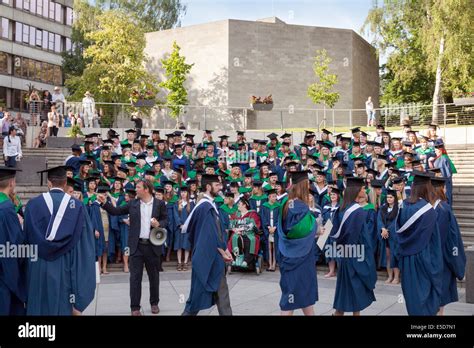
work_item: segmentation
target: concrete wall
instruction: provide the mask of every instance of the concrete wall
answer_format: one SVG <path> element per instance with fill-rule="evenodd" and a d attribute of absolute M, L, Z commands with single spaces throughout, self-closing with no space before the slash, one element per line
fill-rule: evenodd
<path fill-rule="evenodd" d="M 206 128 L 241 129 L 262 129 L 279 127 L 283 119 L 283 128 L 310 127 L 317 127 L 323 119 L 323 113 L 302 110 L 288 111 L 292 108 L 298 109 L 323 108 L 323 105 L 314 105 L 307 95 L 307 87 L 316 80 L 312 67 L 316 50 L 325 48 L 333 60 L 329 68 L 338 75 L 339 82 L 334 88 L 342 94 L 335 108 L 364 108 L 367 96 L 371 95 L 378 104 L 378 63 L 372 47 L 351 30 L 295 25 L 289 25 L 273 17 L 257 21 L 228 20 L 209 23 L 146 34 L 147 42 L 146 52 L 152 59 L 148 67 L 149 71 L 161 78 L 163 76 L 158 62 L 165 52 L 170 52 L 173 40 L 178 42 L 187 61 L 195 64 L 187 84 L 190 92 L 189 105 L 229 106 L 241 108 L 241 110 L 215 112 L 206 115 Z M 269 94 L 273 95 L 275 110 L 268 112 L 245 112 L 242 108 L 250 108 L 250 95 L 265 96 Z M 204 115 L 193 110 L 184 116 L 184 121 L 204 124 Z M 348 117 L 347 113 L 334 114 L 336 124 L 347 123 Z M 155 118 L 159 125 L 167 124 L 166 115 L 157 115 Z"/>

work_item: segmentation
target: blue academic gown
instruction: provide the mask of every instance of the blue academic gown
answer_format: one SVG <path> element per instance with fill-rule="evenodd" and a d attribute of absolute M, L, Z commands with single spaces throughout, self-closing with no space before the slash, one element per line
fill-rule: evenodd
<path fill-rule="evenodd" d="M 399 266 L 401 274 L 401 284 L 408 314 L 411 315 L 436 315 L 439 309 L 441 301 L 442 289 L 443 260 L 439 228 L 437 221 L 437 215 L 434 209 L 431 208 L 407 229 L 401 233 L 397 233 L 399 248 Z M 406 199 L 403 203 L 403 207 L 400 210 L 397 222 L 397 229 L 400 229 L 410 217 L 411 217 L 427 203 L 424 199 L 420 199 L 415 203 L 409 203 Z"/>
<path fill-rule="evenodd" d="M 314 242 L 318 224 L 314 221 L 311 231 L 308 235 L 302 238 L 294 239 L 288 238 L 287 235 L 307 214 L 311 214 L 308 206 L 300 200 L 294 200 L 294 204 L 288 208 L 287 216 L 283 219 L 282 214 L 282 210 L 287 200 L 286 198 L 281 205 L 277 229 L 278 244 L 280 255 L 278 262 L 280 267 L 280 286 L 282 293 L 280 301 L 280 307 L 282 311 L 289 311 L 307 307 L 315 304 L 318 299 L 318 293 L 316 271 L 316 246 Z"/>
<path fill-rule="evenodd" d="M 218 290 L 221 280 L 225 275 L 225 263 L 217 248 L 226 249 L 226 245 L 224 233 L 220 227 L 221 225 L 217 213 L 210 203 L 205 202 L 196 207 L 187 229 L 192 246 L 192 265 L 191 286 L 190 293 L 185 308 L 186 312 L 192 313 L 212 307 L 215 303 L 215 294 Z"/>
<path fill-rule="evenodd" d="M 26 260 L 20 258 L 0 257 L 0 316 L 21 315 L 25 314 L 24 304 L 26 301 Z M 7 247 L 7 242 L 12 246 L 17 246 L 24 244 L 25 238 L 13 204 L 10 200 L 0 203 L 0 245 Z"/>
<path fill-rule="evenodd" d="M 189 233 L 182 233 L 180 228 L 178 226 L 183 225 L 190 214 L 194 208 L 195 204 L 192 202 L 190 202 L 190 209 L 188 214 L 187 207 L 182 208 L 181 212 L 177 209 L 177 228 L 174 236 L 174 240 L 173 247 L 175 251 L 181 249 L 187 250 L 191 250 L 191 244 L 189 238 Z"/>
<path fill-rule="evenodd" d="M 86 205 L 86 210 L 89 216 L 94 233 L 94 235 L 97 230 L 99 233 L 99 238 L 95 238 L 95 254 L 97 258 L 103 255 L 104 251 L 106 251 L 106 244 L 103 224 L 102 222 L 101 213 L 100 209 L 101 209 L 99 202 L 95 201 Z M 87 196 L 87 193 L 84 195 Z"/>
<path fill-rule="evenodd" d="M 116 249 L 121 248 L 123 251 L 121 236 L 121 229 L 120 222 L 123 217 L 109 214 L 108 215 L 109 223 L 109 234 L 108 249 L 108 253 L 109 261 L 113 263 L 114 256 L 115 258 Z M 116 206 L 119 207 L 125 200 L 124 195 L 119 195 L 116 202 Z"/>
<path fill-rule="evenodd" d="M 94 298 L 96 283 L 95 267 L 94 238 L 91 222 L 87 215 L 84 205 L 78 200 L 71 197 L 54 241 L 46 241 L 45 236 L 51 233 L 49 224 L 51 215 L 41 195 L 29 201 L 26 207 L 25 216 L 25 233 L 28 243 L 38 245 L 38 261 L 29 260 L 27 274 L 28 286 L 27 315 L 72 315 L 72 305 L 79 311 L 84 311 Z M 53 202 L 53 217 L 55 217 L 64 193 L 58 190 L 51 190 L 51 194 Z"/>
<path fill-rule="evenodd" d="M 171 248 L 172 251 L 173 249 L 173 245 L 175 241 L 175 236 L 177 232 L 179 219 L 177 204 L 177 201 L 173 203 L 166 202 L 166 205 L 168 221 L 166 229 L 167 229 L 166 248 Z"/>
<path fill-rule="evenodd" d="M 464 279 L 466 259 L 463 242 L 458 224 L 451 207 L 447 203 L 442 201 L 437 206 L 435 210 L 437 214 L 437 225 L 444 227 L 439 229 L 440 234 L 443 258 L 442 292 L 440 305 L 443 306 L 447 304 L 458 301 L 458 295 L 456 278 L 460 280 Z"/>
<path fill-rule="evenodd" d="M 331 233 L 332 239 L 336 244 L 336 248 L 341 247 L 361 245 L 364 251 L 364 254 L 361 261 L 356 255 L 344 255 L 344 257 L 337 257 L 338 272 L 334 302 L 333 306 L 336 310 L 344 312 L 358 312 L 368 307 L 371 303 L 375 301 L 374 290 L 377 278 L 375 261 L 372 246 L 371 237 L 367 228 L 367 211 L 360 207 L 353 212 L 342 225 L 339 235 L 336 234 L 341 225 L 344 213 L 356 203 L 352 203 L 343 210 L 340 207 L 335 213 L 333 219 L 333 227 Z"/>
<path fill-rule="evenodd" d="M 277 226 L 280 210 L 278 205 L 272 209 L 269 208 L 268 204 L 263 204 L 261 208 L 260 214 L 261 224 L 263 232 L 263 238 L 260 238 L 261 248 L 263 251 L 263 256 L 265 261 L 269 260 L 268 259 L 268 251 L 269 231 L 268 226 L 272 225 L 271 224 L 271 212 L 273 211 L 273 226 Z M 275 257 L 277 261 L 279 257 L 278 248 L 278 240 L 277 235 L 278 234 L 274 233 L 274 243 Z"/>
<path fill-rule="evenodd" d="M 449 205 L 452 205 L 453 199 L 452 194 L 453 188 L 452 175 L 453 175 L 449 160 L 446 156 L 440 156 L 435 160 L 433 164 L 435 168 L 439 168 L 441 169 L 441 173 L 444 178 L 446 178 L 445 184 L 446 190 L 446 197 Z"/>
<path fill-rule="evenodd" d="M 75 176 L 79 174 L 80 166 L 81 166 L 80 162 L 81 158 L 77 156 L 73 156 L 75 157 L 71 157 L 65 164 L 66 166 L 70 166 L 73 168 L 73 172 L 74 176 Z"/>
<path fill-rule="evenodd" d="M 385 204 L 379 208 L 377 216 L 377 224 L 376 231 L 378 239 L 379 249 L 380 252 L 379 257 L 379 263 L 380 267 L 387 267 L 387 261 L 386 248 L 388 247 L 390 250 L 390 268 L 398 268 L 398 241 L 396 235 L 396 225 L 397 221 L 396 218 L 389 220 L 385 215 L 383 211 L 388 204 Z M 389 232 L 389 236 L 388 239 L 382 239 L 381 232 L 382 228 L 386 228 Z M 398 209 L 395 206 L 394 209 Z"/>
<path fill-rule="evenodd" d="M 322 216 L 322 224 L 323 226 L 327 223 L 328 219 L 332 221 L 334 214 L 337 210 L 339 206 L 339 204 L 335 207 L 333 207 L 330 203 L 328 204 L 323 206 L 322 211 L 321 218 Z M 324 251 L 328 246 L 329 245 L 333 242 L 331 238 L 329 236 L 326 241 L 324 248 L 324 250 L 320 250 L 320 254 L 324 255 L 324 258 L 327 264 L 330 261 L 334 261 L 335 259 L 328 254 L 327 256 L 325 252 Z"/>

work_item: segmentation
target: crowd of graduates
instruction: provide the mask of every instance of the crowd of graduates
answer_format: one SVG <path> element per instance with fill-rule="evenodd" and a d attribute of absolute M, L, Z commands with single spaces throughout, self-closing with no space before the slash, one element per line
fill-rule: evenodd
<path fill-rule="evenodd" d="M 184 223 L 199 199 L 202 174 L 217 174 L 222 184 L 222 192 L 215 198 L 223 228 L 227 232 L 228 248 L 235 257 L 231 265 L 251 270 L 256 264 L 272 273 L 279 263 L 277 227 L 281 206 L 292 184 L 288 173 L 306 171 L 310 182 L 308 207 L 318 224 L 318 237 L 323 233 L 326 222 L 335 218 L 350 181 L 356 179 L 363 182 L 364 194 L 357 195 L 357 203 L 363 208 L 365 221 L 358 221 L 367 231 L 365 242 L 374 258 L 374 269 L 386 268 L 388 275 L 386 283 L 398 284 L 404 277 L 400 275 L 398 230 L 403 204 L 410 196 L 415 176 L 426 175 L 438 194 L 431 196 L 431 205 L 449 210 L 448 224 L 452 225 L 456 247 L 463 249 L 459 229 L 452 211 L 452 177 L 457 171 L 448 155 L 442 138 L 437 135 L 437 125 L 429 125 L 427 129 L 416 131 L 407 122 L 398 133 L 387 132 L 383 125 L 377 125 L 375 133 L 369 134 L 356 127 L 348 133 L 334 134 L 325 128 L 319 133 L 305 131 L 303 144 L 293 144 L 291 133 L 266 135 L 268 139 L 254 139 L 248 143 L 244 131 L 238 131 L 233 142 L 227 134 L 214 139 L 212 130 L 206 130 L 199 141 L 195 141 L 195 135 L 178 130 L 163 136 L 158 129 L 147 135 L 130 128 L 126 133 L 126 139 L 121 140 L 116 131 L 110 129 L 105 140 L 98 133 L 87 134 L 83 146 L 72 145 L 72 153 L 65 161 L 69 186 L 74 196 L 84 202 L 92 222 L 96 239 L 96 256 L 100 263 L 102 273 L 107 273 L 107 262 L 124 262 L 124 271 L 128 273 L 128 260 L 127 245 L 129 220 L 127 216 L 110 216 L 102 209 L 97 199 L 97 193 L 105 193 L 112 204 L 120 206 L 135 198 L 135 185 L 142 180 L 153 182 L 155 198 L 166 202 L 168 216 L 167 239 L 163 247 L 166 261 L 170 261 L 172 253 L 177 252 L 177 271 L 186 271 L 189 267 L 191 246 L 186 234 L 181 232 Z M 317 248 L 316 261 L 329 265 L 326 277 L 335 277 L 341 266 L 338 259 Z M 452 274 L 445 279 L 452 292 L 456 289 L 456 277 Z M 450 297 L 449 302 L 457 301 L 457 292 Z M 326 246 L 338 239 L 329 237 Z M 263 261 L 261 265 L 257 262 L 259 254 Z M 336 226 L 342 222 L 333 221 Z"/>

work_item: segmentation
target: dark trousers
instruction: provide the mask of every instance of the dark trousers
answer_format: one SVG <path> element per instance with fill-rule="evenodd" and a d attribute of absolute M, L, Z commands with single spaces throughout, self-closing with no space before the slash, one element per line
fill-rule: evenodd
<path fill-rule="evenodd" d="M 161 266 L 161 255 L 157 255 L 153 252 L 151 244 L 143 244 L 139 243 L 136 252 L 132 255 L 130 255 L 130 287 L 131 311 L 140 310 L 141 306 L 140 307 L 142 288 L 143 267 L 145 266 L 149 280 L 150 286 L 150 305 L 157 305 L 159 301 L 159 270 Z"/>
<path fill-rule="evenodd" d="M 253 262 L 255 258 L 254 255 L 250 254 L 250 241 L 247 236 L 241 236 L 243 237 L 238 239 L 238 244 L 239 252 L 240 254 L 244 253 L 244 260 L 248 265 Z"/>
<path fill-rule="evenodd" d="M 49 136 L 53 136 L 57 137 L 58 132 L 58 128 L 55 126 L 51 127 L 49 127 Z"/>
<path fill-rule="evenodd" d="M 16 166 L 16 156 L 11 156 L 13 157 L 8 157 L 8 158 L 5 162 L 5 166 L 8 167 L 15 168 Z"/>
<path fill-rule="evenodd" d="M 215 298 L 215 302 L 220 316 L 232 316 L 232 311 L 230 301 L 229 291 L 227 283 L 225 272 L 219 285 L 218 291 L 214 294 Z M 181 316 L 195 316 L 200 312 L 198 311 L 194 312 L 190 312 L 184 311 Z"/>

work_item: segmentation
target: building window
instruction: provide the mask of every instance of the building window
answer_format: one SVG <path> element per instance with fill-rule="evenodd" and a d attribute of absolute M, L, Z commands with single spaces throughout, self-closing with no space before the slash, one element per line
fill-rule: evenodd
<path fill-rule="evenodd" d="M 63 23 L 63 15 L 62 8 L 61 4 L 55 3 L 55 20 L 58 22 Z"/>
<path fill-rule="evenodd" d="M 72 26 L 73 22 L 73 12 L 72 8 L 68 7 L 66 7 L 66 25 Z"/>
<path fill-rule="evenodd" d="M 61 36 L 57 34 L 55 34 L 55 52 L 60 53 L 61 51 Z"/>
<path fill-rule="evenodd" d="M 30 12 L 34 14 L 36 14 L 37 2 L 36 0 L 30 0 Z"/>
<path fill-rule="evenodd" d="M 16 43 L 17 42 L 21 42 L 22 36 L 22 24 L 18 22 L 16 22 L 15 25 L 15 31 L 14 35 Z"/>
<path fill-rule="evenodd" d="M 45 30 L 43 30 L 42 39 L 42 48 L 45 50 L 49 49 L 48 48 L 48 39 L 49 35 L 48 35 L 49 33 Z"/>
<path fill-rule="evenodd" d="M 0 73 L 3 74 L 9 74 L 8 63 L 8 56 L 6 53 L 2 52 L 0 52 Z"/>
<path fill-rule="evenodd" d="M 52 33 L 48 33 L 48 49 L 52 51 L 54 51 L 54 45 L 55 43 L 54 38 L 54 34 Z"/>
<path fill-rule="evenodd" d="M 24 24 L 22 25 L 23 31 L 23 37 L 22 42 L 25 43 L 29 43 L 29 26 Z"/>
<path fill-rule="evenodd" d="M 72 47 L 71 40 L 70 38 L 66 38 L 65 41 L 65 48 L 66 52 L 70 52 L 72 51 Z"/>
<path fill-rule="evenodd" d="M 16 76 L 21 76 L 21 57 L 14 57 L 14 69 L 13 74 Z"/>
<path fill-rule="evenodd" d="M 37 2 L 36 9 L 36 13 L 41 16 L 43 15 L 43 0 L 38 0 Z"/>
<path fill-rule="evenodd" d="M 49 9 L 49 0 L 43 0 L 43 11 L 42 15 L 47 18 L 48 17 Z"/>
<path fill-rule="evenodd" d="M 42 37 L 43 33 L 42 31 L 37 29 L 36 32 L 36 46 L 40 48 L 42 47 Z"/>
<path fill-rule="evenodd" d="M 5 87 L 0 87 L 0 104 L 2 104 L 6 105 L 7 109 L 9 107 L 9 103 L 7 101 L 7 88 Z"/>
<path fill-rule="evenodd" d="M 1 1 L 3 4 L 10 5 L 10 0 L 3 0 Z"/>
<path fill-rule="evenodd" d="M 31 46 L 35 46 L 36 42 L 36 28 L 32 27 L 29 27 L 29 36 L 30 40 L 29 43 Z"/>
<path fill-rule="evenodd" d="M 15 7 L 18 9 L 23 9 L 23 0 L 16 0 Z"/>
<path fill-rule="evenodd" d="M 38 61 L 36 61 L 35 64 L 35 74 L 34 78 L 35 80 L 40 81 L 42 80 L 42 63 Z"/>
<path fill-rule="evenodd" d="M 7 39 L 9 38 L 9 20 L 6 18 L 1 18 L 0 38 L 1 37 Z"/>
<path fill-rule="evenodd" d="M 28 95 L 28 91 L 25 91 L 14 89 L 12 91 L 12 109 L 18 110 L 21 111 L 27 111 L 27 107 L 26 98 L 24 98 Z"/>
<path fill-rule="evenodd" d="M 30 9 L 30 0 L 23 0 L 23 10 L 29 11 Z"/>
<path fill-rule="evenodd" d="M 49 19 L 50 19 L 54 20 L 55 16 L 55 7 L 53 2 L 51 1 L 49 1 Z"/>

